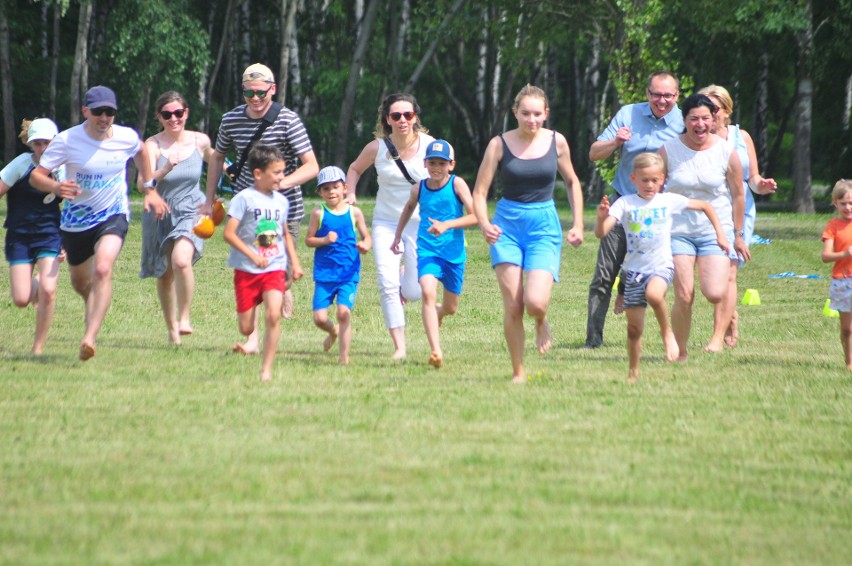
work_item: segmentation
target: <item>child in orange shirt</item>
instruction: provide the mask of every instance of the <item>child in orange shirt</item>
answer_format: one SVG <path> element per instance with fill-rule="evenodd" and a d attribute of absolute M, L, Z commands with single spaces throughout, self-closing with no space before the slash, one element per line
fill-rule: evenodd
<path fill-rule="evenodd" d="M 852 371 L 852 181 L 841 179 L 835 185 L 832 192 L 832 201 L 840 217 L 830 220 L 822 234 L 823 246 L 821 257 L 825 263 L 834 262 L 832 273 L 832 282 L 829 289 L 830 307 L 840 312 L 840 340 L 843 348 L 847 370 Z"/>

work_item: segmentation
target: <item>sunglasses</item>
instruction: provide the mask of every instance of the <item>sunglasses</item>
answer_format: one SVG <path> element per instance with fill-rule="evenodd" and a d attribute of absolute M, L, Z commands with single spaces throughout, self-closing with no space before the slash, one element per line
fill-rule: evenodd
<path fill-rule="evenodd" d="M 186 113 L 186 109 L 182 108 L 174 111 L 160 111 L 160 115 L 163 119 L 168 120 L 174 116 L 178 119 L 182 119 Z"/>
<path fill-rule="evenodd" d="M 271 87 L 266 90 L 243 90 L 243 95 L 245 98 L 250 99 L 256 96 L 260 99 L 264 99 L 269 92 L 273 88 Z"/>
<path fill-rule="evenodd" d="M 89 111 L 95 116 L 100 116 L 104 114 L 109 117 L 114 117 L 116 114 L 116 109 L 108 107 L 101 107 L 99 108 L 90 108 Z"/>
<path fill-rule="evenodd" d="M 394 121 L 398 121 L 404 117 L 407 121 L 411 121 L 416 115 L 413 111 L 407 111 L 405 112 L 393 112 L 389 114 L 390 118 Z"/>

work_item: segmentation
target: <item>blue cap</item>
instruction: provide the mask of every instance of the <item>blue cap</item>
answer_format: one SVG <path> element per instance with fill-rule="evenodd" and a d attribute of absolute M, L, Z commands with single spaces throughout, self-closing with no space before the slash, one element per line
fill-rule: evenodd
<path fill-rule="evenodd" d="M 436 158 L 442 159 L 448 161 L 454 161 L 454 151 L 451 145 L 446 140 L 435 140 L 428 145 L 425 157 L 425 159 Z"/>
<path fill-rule="evenodd" d="M 317 180 L 317 186 L 319 189 L 322 185 L 339 181 L 345 182 L 346 177 L 344 172 L 338 166 L 327 166 L 320 171 Z"/>
<path fill-rule="evenodd" d="M 117 105 L 115 93 L 109 88 L 105 86 L 94 86 L 85 93 L 84 98 L 83 105 L 88 108 L 100 108 L 105 107 L 117 109 Z"/>

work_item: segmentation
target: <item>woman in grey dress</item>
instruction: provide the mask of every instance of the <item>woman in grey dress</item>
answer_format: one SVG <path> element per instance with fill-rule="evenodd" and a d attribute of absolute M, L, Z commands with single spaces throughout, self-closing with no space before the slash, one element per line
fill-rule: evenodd
<path fill-rule="evenodd" d="M 158 295 L 171 343 L 180 344 L 182 335 L 192 334 L 190 311 L 195 285 L 193 265 L 201 257 L 204 242 L 191 232 L 198 218 L 198 208 L 206 199 L 199 185 L 204 161 L 209 161 L 211 142 L 206 134 L 185 129 L 189 108 L 184 98 L 176 91 L 168 91 L 159 97 L 155 104 L 157 118 L 163 131 L 145 140 L 158 190 L 169 205 L 171 212 L 158 221 L 153 214 L 143 213 L 143 239 L 140 278 L 156 277 Z"/>

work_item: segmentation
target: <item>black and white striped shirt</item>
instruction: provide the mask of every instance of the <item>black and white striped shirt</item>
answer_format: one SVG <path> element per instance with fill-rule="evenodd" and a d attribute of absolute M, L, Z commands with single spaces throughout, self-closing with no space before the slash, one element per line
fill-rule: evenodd
<path fill-rule="evenodd" d="M 288 108 L 282 107 L 277 119 L 262 133 L 259 143 L 275 146 L 282 152 L 286 162 L 285 175 L 293 173 L 300 165 L 298 157 L 312 150 L 312 146 L 307 132 L 299 116 Z M 232 147 L 236 152 L 236 160 L 240 159 L 242 153 L 253 137 L 257 129 L 262 124 L 262 119 L 252 119 L 246 115 L 246 105 L 243 104 L 224 114 L 221 122 L 216 141 L 216 150 L 226 155 Z M 297 186 L 280 192 L 288 198 L 290 204 L 289 221 L 301 220 L 304 216 L 304 209 L 301 186 Z M 253 175 L 245 163 L 239 177 L 234 184 L 235 193 L 253 185 Z"/>

